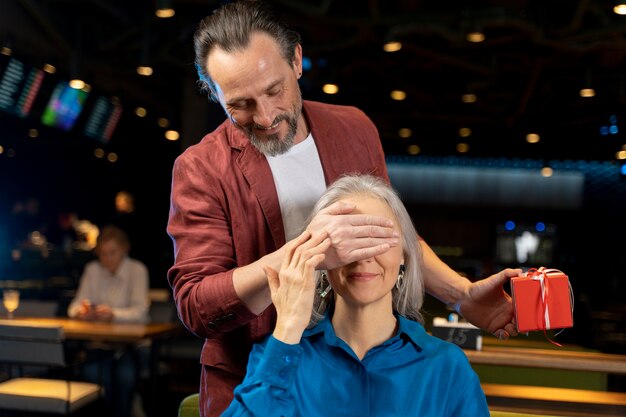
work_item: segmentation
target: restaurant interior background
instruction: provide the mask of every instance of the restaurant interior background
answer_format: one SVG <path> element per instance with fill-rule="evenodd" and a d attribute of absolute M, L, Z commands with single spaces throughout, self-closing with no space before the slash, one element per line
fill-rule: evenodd
<path fill-rule="evenodd" d="M 394 182 L 413 215 L 418 230 L 448 264 L 475 280 L 509 266 L 558 268 L 568 274 L 575 294 L 575 326 L 561 334 L 561 339 L 608 352 L 626 352 L 626 244 L 626 17 L 615 13 L 613 1 L 418 1 L 274 0 L 276 7 L 302 36 L 306 67 L 300 84 L 305 99 L 358 106 L 372 118 L 378 128 Z M 168 288 L 165 274 L 174 257 L 166 226 L 173 159 L 224 120 L 223 111 L 197 90 L 191 37 L 199 20 L 219 5 L 219 1 L 175 0 L 168 2 L 176 12 L 169 18 L 156 17 L 154 1 L 90 0 L 2 0 L 0 14 L 0 280 L 65 277 L 74 285 L 90 252 L 75 249 L 70 263 L 59 240 L 59 221 L 73 212 L 83 225 L 102 225 L 115 218 L 114 195 L 123 189 L 135 195 L 135 254 L 149 266 L 153 288 Z M 9 233 L 21 224 L 14 211 L 30 199 L 36 199 L 49 235 L 23 243 L 18 258 Z M 88 86 L 77 90 L 67 86 L 73 78 L 82 78 Z M 139 66 L 151 68 L 152 75 L 138 75 Z M 52 296 L 52 290 L 40 291 L 32 296 Z M 435 314 L 436 302 L 426 305 Z"/>

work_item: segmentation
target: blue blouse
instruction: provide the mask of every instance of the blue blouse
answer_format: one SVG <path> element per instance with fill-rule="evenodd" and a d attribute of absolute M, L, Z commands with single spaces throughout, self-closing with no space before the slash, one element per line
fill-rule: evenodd
<path fill-rule="evenodd" d="M 358 359 L 350 347 L 336 336 L 330 320 L 326 318 L 313 328 L 305 331 L 299 345 L 284 344 L 270 335 L 252 348 L 245 380 L 234 390 L 234 400 L 221 416 L 252 416 L 267 417 L 280 416 L 327 417 L 354 416 L 371 417 L 397 416 L 404 417 L 414 416 L 489 417 L 489 411 L 479 380 L 462 350 L 457 346 L 429 335 L 421 324 L 398 316 L 399 331 L 395 336 L 369 351 L 362 360 Z"/>

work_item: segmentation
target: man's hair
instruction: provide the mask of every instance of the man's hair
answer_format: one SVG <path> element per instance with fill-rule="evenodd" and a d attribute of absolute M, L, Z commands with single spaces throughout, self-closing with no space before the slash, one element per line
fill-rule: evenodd
<path fill-rule="evenodd" d="M 375 198 L 387 204 L 398 222 L 402 237 L 401 240 L 404 259 L 404 276 L 398 286 L 392 288 L 393 312 L 416 321 L 423 322 L 423 318 L 420 311 L 423 303 L 424 293 L 424 285 L 422 271 L 422 255 L 421 246 L 418 241 L 418 236 L 410 216 L 396 191 L 381 178 L 370 175 L 347 174 L 341 177 L 331 184 L 315 205 L 307 223 L 320 211 L 334 203 L 347 197 L 357 195 Z M 327 289 L 321 287 L 329 284 L 323 282 L 319 270 L 316 275 L 316 290 L 311 321 L 311 325 L 316 324 L 328 310 L 333 308 L 333 293 L 326 295 L 326 297 L 332 299 L 326 308 L 327 302 L 319 294 Z"/>
<path fill-rule="evenodd" d="M 260 32 L 265 33 L 275 39 L 279 46 L 283 57 L 289 64 L 295 59 L 295 49 L 301 40 L 300 35 L 289 27 L 277 17 L 270 5 L 258 0 L 243 0 L 226 4 L 216 10 L 200 22 L 194 35 L 195 64 L 199 77 L 199 85 L 202 91 L 207 91 L 212 100 L 217 101 L 216 86 L 208 72 L 207 63 L 208 55 L 217 47 L 229 53 L 245 49 L 249 45 L 251 34 Z"/>

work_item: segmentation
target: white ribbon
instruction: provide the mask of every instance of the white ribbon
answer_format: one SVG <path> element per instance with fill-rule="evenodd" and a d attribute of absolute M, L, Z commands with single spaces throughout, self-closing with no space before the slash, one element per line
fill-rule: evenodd
<path fill-rule="evenodd" d="M 549 274 L 560 275 L 564 275 L 564 273 L 557 269 L 547 269 L 543 267 L 539 267 L 531 278 L 531 279 L 540 281 L 542 302 L 544 306 L 544 315 L 545 319 L 546 329 L 547 330 L 551 329 L 550 324 L 549 307 L 548 302 L 546 298 L 546 285 L 545 280 Z"/>
<path fill-rule="evenodd" d="M 537 271 L 536 275 L 532 276 L 531 280 L 537 280 L 540 282 L 541 292 L 542 304 L 544 307 L 545 327 L 547 330 L 550 329 L 550 321 L 548 304 L 546 299 L 545 288 L 545 283 L 546 271 L 544 267 L 540 267 Z"/>

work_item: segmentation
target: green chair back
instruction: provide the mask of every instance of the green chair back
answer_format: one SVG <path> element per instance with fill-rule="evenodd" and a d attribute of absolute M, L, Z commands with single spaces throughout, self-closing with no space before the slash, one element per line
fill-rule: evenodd
<path fill-rule="evenodd" d="M 199 396 L 198 392 L 193 394 L 189 395 L 182 400 L 179 406 L 178 413 L 178 417 L 200 417 L 199 402 Z"/>

